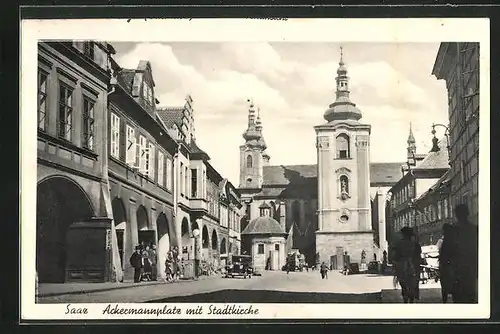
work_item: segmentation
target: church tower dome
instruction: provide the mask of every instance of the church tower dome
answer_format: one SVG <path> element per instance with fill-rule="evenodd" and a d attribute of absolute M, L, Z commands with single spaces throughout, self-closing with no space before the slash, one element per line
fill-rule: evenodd
<path fill-rule="evenodd" d="M 343 59 L 343 49 L 341 46 L 341 55 L 337 72 L 336 83 L 336 100 L 331 104 L 324 114 L 324 119 L 329 122 L 340 120 L 350 120 L 357 121 L 362 118 L 362 113 L 350 99 L 349 80 L 347 73 L 348 72 Z"/>

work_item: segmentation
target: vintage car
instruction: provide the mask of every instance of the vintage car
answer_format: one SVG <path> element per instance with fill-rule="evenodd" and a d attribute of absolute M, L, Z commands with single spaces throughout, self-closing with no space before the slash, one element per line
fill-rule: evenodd
<path fill-rule="evenodd" d="M 226 267 L 226 272 L 225 277 L 230 277 L 232 278 L 236 276 L 242 276 L 245 278 L 251 278 L 253 271 L 252 264 L 252 260 L 251 256 L 245 255 L 232 255 L 231 258 L 231 262 Z"/>

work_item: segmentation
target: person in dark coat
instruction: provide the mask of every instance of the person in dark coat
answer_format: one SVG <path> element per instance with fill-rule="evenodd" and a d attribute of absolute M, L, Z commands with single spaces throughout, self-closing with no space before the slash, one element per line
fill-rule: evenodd
<path fill-rule="evenodd" d="M 419 270 L 416 266 L 416 262 L 417 254 L 420 259 L 420 252 L 418 252 L 420 245 L 417 246 L 414 237 L 413 229 L 404 226 L 401 231 L 403 238 L 396 243 L 393 248 L 392 257 L 397 281 L 401 287 L 402 291 L 402 295 L 404 303 L 413 303 L 418 295 L 419 275 L 418 277 Z"/>
<path fill-rule="evenodd" d="M 456 260 L 457 244 L 457 236 L 456 227 L 448 223 L 443 225 L 443 236 L 441 244 L 439 248 L 439 273 L 442 297 L 442 302 L 447 303 L 448 299 L 448 295 L 452 294 L 452 299 L 455 300 L 457 286 L 456 281 L 456 276 L 454 270 Z"/>
<path fill-rule="evenodd" d="M 131 265 L 134 269 L 134 282 L 140 282 L 142 266 L 142 260 L 141 247 L 136 245 L 134 253 L 131 255 L 130 259 L 130 263 Z"/>
<path fill-rule="evenodd" d="M 464 204 L 458 204 L 455 209 L 455 215 L 457 219 L 457 259 L 454 264 L 457 281 L 457 287 L 454 298 L 454 303 L 478 303 L 478 281 L 478 230 L 477 226 L 472 224 L 468 219 L 469 213 L 468 207 Z"/>
<path fill-rule="evenodd" d="M 158 272 L 157 265 L 157 257 L 156 248 L 154 244 L 151 244 L 149 249 L 148 256 L 149 259 L 151 263 L 152 270 L 151 275 L 152 280 L 155 281 L 157 280 L 157 270 Z"/>
<path fill-rule="evenodd" d="M 320 267 L 320 271 L 322 279 L 328 278 L 328 267 L 325 262 L 322 262 L 321 266 Z"/>

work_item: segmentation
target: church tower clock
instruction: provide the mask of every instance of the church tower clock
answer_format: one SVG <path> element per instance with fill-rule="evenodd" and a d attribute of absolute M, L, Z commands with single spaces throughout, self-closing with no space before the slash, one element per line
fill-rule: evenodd
<path fill-rule="evenodd" d="M 370 187 L 370 125 L 361 123 L 362 113 L 350 99 L 349 82 L 341 48 L 341 55 L 336 80 L 336 100 L 332 103 L 324 114 L 326 124 L 315 126 L 317 142 L 318 190 L 318 229 L 316 233 L 316 251 L 320 257 L 320 261 L 330 262 L 332 256 L 336 256 L 336 263 L 338 268 L 343 267 L 343 254 L 348 253 L 351 262 L 360 262 L 363 254 L 374 254 L 373 234 L 371 222 Z"/>

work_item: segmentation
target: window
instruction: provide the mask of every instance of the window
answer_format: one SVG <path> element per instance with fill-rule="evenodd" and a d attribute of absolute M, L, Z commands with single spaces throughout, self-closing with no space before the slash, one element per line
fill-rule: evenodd
<path fill-rule="evenodd" d="M 145 82 L 144 81 L 142 88 L 142 96 L 145 102 L 151 106 L 155 105 L 154 104 L 153 91 L 151 87 Z"/>
<path fill-rule="evenodd" d="M 190 192 L 189 191 L 189 169 L 186 165 L 185 170 L 185 176 L 184 174 L 185 180 L 184 179 L 185 189 L 185 194 L 187 198 Z"/>
<path fill-rule="evenodd" d="M 349 137 L 345 134 L 340 134 L 336 139 L 336 141 L 337 159 L 343 159 L 350 158 L 349 139 Z"/>
<path fill-rule="evenodd" d="M 47 81 L 48 77 L 46 73 L 38 69 L 38 129 L 45 131 L 46 129 L 47 102 Z"/>
<path fill-rule="evenodd" d="M 172 160 L 169 158 L 167 158 L 166 167 L 166 185 L 167 189 L 171 190 L 172 186 Z"/>
<path fill-rule="evenodd" d="M 147 158 L 148 158 L 147 149 L 147 144 L 146 139 L 144 136 L 140 135 L 139 140 L 139 171 L 144 174 L 146 174 Z"/>
<path fill-rule="evenodd" d="M 162 152 L 158 152 L 158 179 L 157 181 L 160 186 L 164 186 L 164 155 Z"/>
<path fill-rule="evenodd" d="M 440 201 L 438 201 L 437 206 L 437 217 L 439 220 L 442 219 L 443 207 L 442 202 Z"/>
<path fill-rule="evenodd" d="M 84 96 L 83 99 L 83 141 L 82 146 L 87 149 L 92 150 L 94 149 L 94 112 L 95 102 L 88 98 Z"/>
<path fill-rule="evenodd" d="M 59 127 L 58 136 L 63 139 L 71 141 L 72 137 L 72 93 L 73 93 L 72 89 L 60 82 L 59 99 Z"/>
<path fill-rule="evenodd" d="M 84 53 L 85 55 L 93 60 L 94 60 L 94 47 L 93 42 L 84 42 Z"/>
<path fill-rule="evenodd" d="M 197 188 L 197 169 L 191 169 L 191 197 L 196 198 L 198 197 Z"/>
<path fill-rule="evenodd" d="M 145 173 L 150 179 L 154 179 L 155 174 L 154 173 L 155 152 L 155 148 L 153 144 L 149 142 L 148 148 L 146 152 L 146 162 Z"/>
<path fill-rule="evenodd" d="M 264 244 L 258 244 L 258 254 L 264 254 Z"/>
<path fill-rule="evenodd" d="M 180 190 L 182 196 L 184 193 L 184 166 L 182 162 L 180 164 Z"/>
<path fill-rule="evenodd" d="M 132 166 L 135 166 L 136 162 L 136 144 L 135 129 L 128 125 L 126 127 L 126 163 Z"/>
<path fill-rule="evenodd" d="M 280 249 L 280 245 L 279 244 L 275 244 L 275 251 L 279 251 Z"/>
<path fill-rule="evenodd" d="M 246 161 L 246 167 L 248 168 L 252 168 L 253 164 L 252 156 L 250 155 L 248 155 Z"/>
<path fill-rule="evenodd" d="M 119 159 L 119 152 L 120 130 L 120 119 L 116 114 L 112 113 L 111 114 L 111 146 L 110 148 L 111 152 L 111 156 L 112 156 Z"/>

